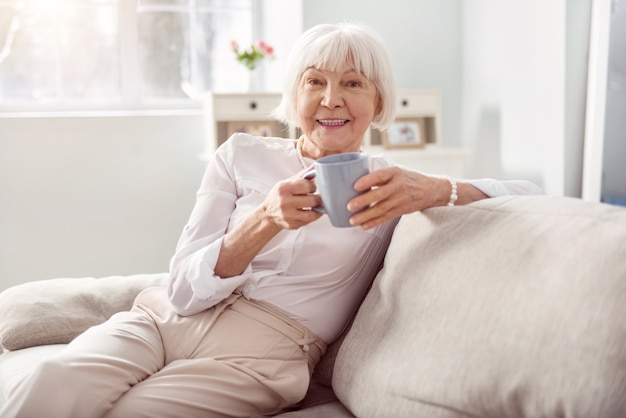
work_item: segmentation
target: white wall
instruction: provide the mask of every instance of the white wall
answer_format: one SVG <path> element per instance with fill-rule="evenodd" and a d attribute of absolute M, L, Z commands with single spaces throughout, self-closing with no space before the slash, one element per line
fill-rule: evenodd
<path fill-rule="evenodd" d="M 535 182 L 545 188 L 547 193 L 580 196 L 586 67 L 590 0 L 530 0 L 522 2 L 514 0 L 419 0 L 412 2 L 389 0 L 382 2 L 362 2 L 358 0 L 303 0 L 304 29 L 319 23 L 349 20 L 368 23 L 386 39 L 394 62 L 398 86 L 402 88 L 441 88 L 443 92 L 443 117 L 442 142 L 445 147 L 465 147 L 472 153 L 466 160 L 466 177 L 524 178 Z"/>
<path fill-rule="evenodd" d="M 462 27 L 460 0 L 416 0 L 412 1 L 398 0 L 372 1 L 350 0 L 303 0 L 303 26 L 307 29 L 317 24 L 347 21 L 367 24 L 379 32 L 388 46 L 395 70 L 396 81 L 399 88 L 434 88 L 441 89 L 443 97 L 442 144 L 449 147 L 460 147 L 462 143 L 461 120 L 461 48 Z"/>
<path fill-rule="evenodd" d="M 587 70 L 589 55 L 589 47 L 591 16 L 591 0 L 566 0 L 566 76 L 565 111 L 564 190 L 565 196 L 582 197 L 582 187 L 583 159 L 587 89 Z"/>
<path fill-rule="evenodd" d="M 198 157 L 203 143 L 202 118 L 198 115 L 180 116 L 0 118 L 0 290 L 17 283 L 55 277 L 75 277 L 157 272 L 166 271 L 178 237 L 190 213 L 204 168 Z"/>
<path fill-rule="evenodd" d="M 464 146 L 472 150 L 474 157 L 469 160 L 467 173 L 469 177 L 495 176 L 501 178 L 524 178 L 540 184 L 548 194 L 575 196 L 581 196 L 582 152 L 583 148 L 590 7 L 590 0 L 553 0 L 549 2 L 534 0 L 519 2 L 512 0 L 471 0 L 463 3 L 463 121 Z"/>
<path fill-rule="evenodd" d="M 41 117 L 27 118 L 5 113 L 0 108 L 0 291 L 12 285 L 28 281 L 61 277 L 99 276 L 167 271 L 178 238 L 195 202 L 195 197 L 205 166 L 199 157 L 204 147 L 204 126 L 200 110 L 166 116 L 161 111 L 150 115 L 119 116 Z M 266 66 L 266 80 L 268 88 L 277 91 L 281 89 L 282 64 L 302 27 L 301 2 L 292 0 L 262 0 L 264 23 L 268 29 L 264 36 L 276 49 L 277 58 Z"/>
<path fill-rule="evenodd" d="M 463 72 L 464 145 L 473 151 L 475 156 L 469 165 L 467 175 L 471 177 L 496 176 L 503 178 L 524 178 L 540 184 L 549 194 L 563 194 L 564 186 L 565 38 L 566 17 L 564 0 L 529 0 L 522 2 L 511 0 L 472 0 L 464 3 Z M 488 155 L 489 159 L 482 159 L 481 155 Z"/>
<path fill-rule="evenodd" d="M 308 28 L 318 23 L 350 20 L 370 23 L 387 41 L 394 63 L 399 88 L 441 88 L 444 96 L 442 140 L 444 147 L 468 147 L 472 152 L 466 176 L 521 177 L 537 181 L 551 193 L 579 195 L 585 84 L 586 48 L 590 0 L 530 0 L 524 3 L 513 0 L 433 0 L 366 2 L 359 0 L 302 0 L 302 17 L 295 12 L 290 26 Z M 204 166 L 198 158 L 203 146 L 203 126 L 199 111 L 196 115 L 58 118 L 27 118 L 0 117 L 0 290 L 16 283 L 62 276 L 73 277 L 165 271 L 181 229 L 191 210 Z"/>
<path fill-rule="evenodd" d="M 300 0 L 258 0 L 262 9 L 261 13 L 262 17 L 263 37 L 274 47 L 276 52 L 274 59 L 267 61 L 259 68 L 262 72 L 263 85 L 266 90 L 272 92 L 282 92 L 284 76 L 284 68 L 286 64 L 288 53 L 292 48 L 298 36 L 302 31 L 302 4 Z"/>

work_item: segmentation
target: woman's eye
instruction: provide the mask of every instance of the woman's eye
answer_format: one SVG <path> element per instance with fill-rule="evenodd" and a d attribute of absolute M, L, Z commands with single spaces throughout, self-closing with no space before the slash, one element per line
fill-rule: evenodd
<path fill-rule="evenodd" d="M 350 87 L 358 87 L 362 84 L 358 81 L 350 81 L 346 84 Z"/>

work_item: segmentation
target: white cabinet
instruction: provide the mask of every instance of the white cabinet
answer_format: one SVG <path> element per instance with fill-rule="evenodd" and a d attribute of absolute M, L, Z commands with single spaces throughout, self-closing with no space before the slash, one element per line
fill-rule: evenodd
<path fill-rule="evenodd" d="M 417 117 L 424 126 L 425 146 L 417 148 L 396 148 L 390 149 L 384 145 L 383 136 L 376 130 L 370 130 L 364 138 L 363 150 L 371 154 L 386 153 L 398 164 L 427 173 L 447 175 L 458 177 L 463 177 L 463 160 L 467 153 L 461 149 L 441 148 L 441 92 L 433 89 L 423 90 L 398 90 L 397 116 L 399 120 L 411 120 Z M 209 155 L 234 132 L 242 130 L 267 136 L 279 136 L 287 138 L 296 138 L 298 133 L 271 118 L 270 113 L 279 104 L 281 95 L 277 93 L 221 94 L 206 93 L 202 97 L 206 137 L 205 154 Z"/>
<path fill-rule="evenodd" d="M 271 118 L 270 113 L 280 102 L 280 94 L 275 93 L 231 94 L 216 94 L 208 92 L 202 95 L 206 141 L 204 149 L 205 157 L 210 154 L 233 133 L 237 131 L 246 131 L 267 136 L 295 137 L 295 133 L 282 124 Z"/>
<path fill-rule="evenodd" d="M 433 89 L 403 89 L 397 91 L 396 115 L 399 120 L 409 120 L 414 119 L 424 123 L 425 142 L 427 146 L 437 145 L 441 145 L 441 132 L 442 104 L 441 91 Z M 377 146 L 383 144 L 381 133 L 375 130 L 371 130 L 369 136 L 366 136 L 365 141 L 366 146 Z"/>

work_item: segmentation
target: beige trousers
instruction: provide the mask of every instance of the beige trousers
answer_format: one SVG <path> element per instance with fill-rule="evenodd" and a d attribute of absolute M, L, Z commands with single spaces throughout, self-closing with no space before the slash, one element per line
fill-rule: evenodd
<path fill-rule="evenodd" d="M 152 288 L 144 291 L 138 296 L 131 311 L 116 314 L 106 322 L 81 334 L 60 353 L 45 361 L 15 389 L 0 416 L 29 418 L 148 417 L 245 417 L 260 414 L 271 414 L 297 403 L 305 396 L 313 369 L 326 349 L 326 344 L 300 324 L 264 304 L 247 300 L 237 293 L 213 308 L 192 316 L 181 317 L 172 310 L 164 288 Z"/>

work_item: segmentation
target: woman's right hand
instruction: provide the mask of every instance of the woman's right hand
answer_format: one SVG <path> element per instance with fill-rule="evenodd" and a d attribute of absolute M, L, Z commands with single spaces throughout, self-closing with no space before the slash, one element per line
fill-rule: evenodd
<path fill-rule="evenodd" d="M 283 229 L 297 229 L 320 218 L 322 214 L 310 208 L 321 205 L 321 198 L 317 195 L 312 194 L 316 188 L 314 182 L 302 178 L 303 172 L 293 177 L 279 182 L 271 189 L 263 203 L 253 212 L 224 236 L 218 260 L 214 269 L 216 275 L 226 278 L 241 274 L 262 248 L 268 242 Z"/>
<path fill-rule="evenodd" d="M 314 181 L 303 179 L 302 176 L 305 172 L 305 170 L 297 175 L 285 180 L 279 182 L 271 189 L 262 206 L 263 213 L 269 221 L 282 229 L 296 229 L 308 224 L 320 218 L 322 214 L 310 208 L 321 205 L 321 198 L 317 195 L 313 194 L 316 189 Z"/>

